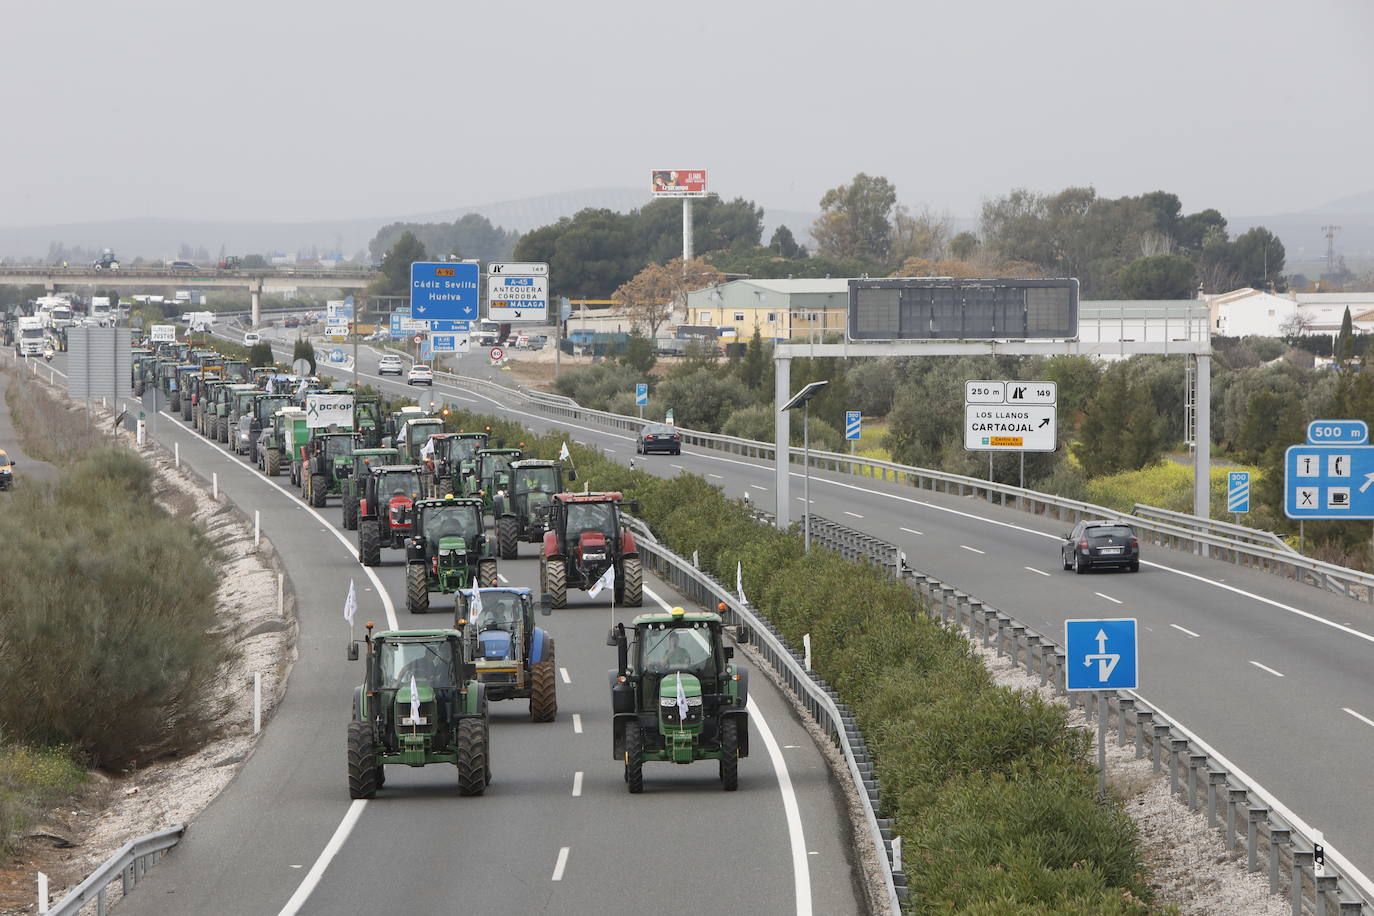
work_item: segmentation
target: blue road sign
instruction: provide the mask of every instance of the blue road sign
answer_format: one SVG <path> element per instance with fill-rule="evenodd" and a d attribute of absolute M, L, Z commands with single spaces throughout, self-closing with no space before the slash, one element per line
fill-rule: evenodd
<path fill-rule="evenodd" d="M 1368 426 L 1363 420 L 1321 420 L 1310 421 L 1307 430 L 1307 442 L 1314 444 L 1365 444 L 1368 440 Z"/>
<path fill-rule="evenodd" d="M 344 352 L 340 349 L 336 348 L 331 351 L 330 356 L 331 362 L 338 363 L 342 363 L 345 358 Z"/>
<path fill-rule="evenodd" d="M 1065 649 L 1066 689 L 1072 691 L 1094 691 L 1138 688 L 1138 665 L 1137 620 L 1132 618 L 1112 619 L 1069 619 L 1065 621 Z"/>
<path fill-rule="evenodd" d="M 846 412 L 845 421 L 845 440 L 859 440 L 861 437 L 861 411 L 851 410 Z"/>
<path fill-rule="evenodd" d="M 637 383 L 635 393 L 635 402 L 636 406 L 646 406 L 648 403 L 648 387 L 647 383 Z"/>
<path fill-rule="evenodd" d="M 391 312 L 389 318 L 389 337 L 393 340 L 398 340 L 404 338 L 407 332 L 402 329 L 402 320 L 409 318 L 409 307 L 395 309 Z"/>
<path fill-rule="evenodd" d="M 478 264 L 459 262 L 413 262 L 411 266 L 411 317 L 422 320 L 477 320 L 480 285 L 480 272 Z"/>
<path fill-rule="evenodd" d="M 435 333 L 430 335 L 429 339 L 433 352 L 438 353 L 452 353 L 457 351 L 457 338 L 455 334 L 447 333 Z"/>
<path fill-rule="evenodd" d="M 1286 450 L 1284 467 L 1285 515 L 1295 519 L 1374 519 L 1374 446 L 1359 445 L 1304 444 L 1291 446 Z"/>
<path fill-rule="evenodd" d="M 466 320 L 436 320 L 428 322 L 431 332 L 448 333 L 468 333 L 470 329 L 470 322 Z"/>
<path fill-rule="evenodd" d="M 1233 471 L 1228 473 L 1228 495 L 1227 499 L 1228 511 L 1234 513 L 1245 513 L 1249 511 L 1250 488 L 1250 473 L 1246 471 Z"/>

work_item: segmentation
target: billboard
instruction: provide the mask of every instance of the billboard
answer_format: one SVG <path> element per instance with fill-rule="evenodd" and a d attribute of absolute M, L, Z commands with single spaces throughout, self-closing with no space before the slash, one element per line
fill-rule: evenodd
<path fill-rule="evenodd" d="M 353 395 L 308 394 L 306 402 L 306 424 L 308 429 L 321 429 L 333 425 L 348 427 L 353 423 Z"/>
<path fill-rule="evenodd" d="M 864 278 L 849 280 L 848 338 L 852 340 L 1001 340 L 1076 339 L 1078 334 L 1078 281 L 1074 279 L 1042 279 Z"/>
<path fill-rule="evenodd" d="M 706 170 L 653 170 L 651 174 L 652 192 L 655 197 L 673 198 L 704 197 L 707 193 Z"/>
<path fill-rule="evenodd" d="M 150 325 L 150 341 L 155 342 L 175 342 L 176 338 L 176 327 L 173 325 L 155 325 Z"/>

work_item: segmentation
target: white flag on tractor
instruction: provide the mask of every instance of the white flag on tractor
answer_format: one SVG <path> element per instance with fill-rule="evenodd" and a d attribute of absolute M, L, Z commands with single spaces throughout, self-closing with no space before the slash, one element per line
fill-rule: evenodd
<path fill-rule="evenodd" d="M 687 719 L 689 707 L 688 702 L 683 685 L 683 678 L 681 674 L 677 674 L 676 703 L 681 722 Z"/>
<path fill-rule="evenodd" d="M 570 453 L 566 441 L 560 445 L 560 452 L 558 458 L 560 460 L 570 460 Z"/>
<path fill-rule="evenodd" d="M 412 723 L 418 725 L 420 716 L 420 703 L 415 676 L 412 674 L 410 682 L 410 716 Z"/>
<path fill-rule="evenodd" d="M 476 622 L 482 613 L 483 609 L 478 582 L 475 577 L 472 584 L 472 597 L 469 603 L 469 608 L 468 619 L 472 622 Z"/>
<path fill-rule="evenodd" d="M 742 562 L 737 562 L 737 593 L 741 604 L 746 604 L 748 603 L 743 591 L 742 584 Z"/>
<path fill-rule="evenodd" d="M 588 592 L 589 597 L 594 598 L 605 588 L 614 588 L 616 580 L 615 568 L 612 564 L 594 584 Z"/>
<path fill-rule="evenodd" d="M 350 587 L 346 599 L 344 609 L 344 617 L 351 627 L 357 610 L 357 601 L 354 581 L 350 579 Z"/>
<path fill-rule="evenodd" d="M 421 457 L 428 459 L 433 459 L 435 452 L 435 445 L 434 438 L 430 437 L 420 451 Z"/>
<path fill-rule="evenodd" d="M 266 393 L 270 395 L 275 394 L 274 378 L 269 377 L 266 384 Z"/>

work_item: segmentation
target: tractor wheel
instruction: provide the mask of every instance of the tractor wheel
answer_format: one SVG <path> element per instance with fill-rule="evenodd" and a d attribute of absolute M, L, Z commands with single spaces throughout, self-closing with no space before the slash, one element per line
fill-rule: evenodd
<path fill-rule="evenodd" d="M 618 604 L 625 607 L 642 607 L 643 577 L 641 560 L 637 557 L 623 559 L 623 576 L 616 582 L 616 589 L 620 592 Z"/>
<path fill-rule="evenodd" d="M 567 608 L 567 589 L 565 561 L 558 559 L 550 559 L 545 563 L 544 588 L 544 593 L 550 597 L 553 608 Z"/>
<path fill-rule="evenodd" d="M 555 721 L 557 710 L 555 663 L 551 658 L 532 665 L 531 678 L 530 715 L 531 720 L 537 722 L 550 722 Z"/>
<path fill-rule="evenodd" d="M 378 787 L 377 772 L 380 768 L 376 760 L 375 742 L 372 724 L 363 722 L 354 721 L 349 723 L 348 736 L 348 773 L 350 797 L 354 799 L 373 798 Z"/>
<path fill-rule="evenodd" d="M 497 565 L 495 561 L 490 559 L 479 560 L 478 567 L 478 577 L 479 587 L 486 588 L 496 587 L 498 584 L 498 578 Z"/>
<path fill-rule="evenodd" d="M 217 433 L 218 441 L 222 443 L 228 443 L 229 439 L 228 431 L 229 425 L 227 416 L 218 418 Z"/>
<path fill-rule="evenodd" d="M 408 613 L 419 614 L 428 612 L 429 602 L 426 571 L 423 563 L 408 563 L 406 570 L 406 609 Z"/>
<path fill-rule="evenodd" d="M 341 498 L 342 502 L 343 528 L 346 530 L 356 530 L 358 526 L 358 504 L 356 500 L 349 498 L 348 494 L 344 493 Z"/>
<path fill-rule="evenodd" d="M 720 724 L 720 745 L 721 755 L 719 770 L 722 786 L 725 791 L 735 791 L 738 786 L 738 726 L 737 717 L 731 716 L 723 719 Z"/>
<path fill-rule="evenodd" d="M 479 718 L 464 718 L 459 721 L 457 741 L 457 762 L 459 791 L 461 795 L 468 796 L 481 795 L 485 790 L 487 781 L 488 734 L 484 723 Z"/>
<path fill-rule="evenodd" d="M 320 474 L 312 474 L 310 478 L 310 505 L 317 508 L 325 506 L 327 498 L 327 488 L 328 484 L 325 476 Z"/>
<path fill-rule="evenodd" d="M 627 723 L 624 730 L 625 766 L 625 778 L 630 794 L 640 794 L 643 789 L 642 762 L 642 742 L 639 725 L 635 723 Z"/>
<path fill-rule="evenodd" d="M 502 516 L 497 519 L 497 532 L 498 558 L 503 559 L 516 559 L 518 555 L 518 527 L 517 520 L 511 516 Z"/>
<path fill-rule="evenodd" d="M 359 532 L 359 559 L 363 566 L 380 566 L 380 533 L 375 522 L 360 523 Z"/>
<path fill-rule="evenodd" d="M 279 476 L 281 460 L 281 454 L 279 450 L 274 448 L 270 448 L 266 450 L 264 461 L 264 468 L 266 476 L 271 477 Z"/>

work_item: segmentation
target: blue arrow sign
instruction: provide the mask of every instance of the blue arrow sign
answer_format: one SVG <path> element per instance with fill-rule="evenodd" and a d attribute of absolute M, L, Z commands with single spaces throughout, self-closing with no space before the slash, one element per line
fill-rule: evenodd
<path fill-rule="evenodd" d="M 1245 513 L 1249 511 L 1250 486 L 1250 473 L 1245 471 L 1228 472 L 1228 511 L 1234 513 Z"/>
<path fill-rule="evenodd" d="M 635 402 L 636 406 L 646 406 L 648 403 L 648 387 L 647 383 L 637 383 L 635 393 Z"/>
<path fill-rule="evenodd" d="M 851 410 L 846 412 L 845 421 L 845 440 L 859 440 L 861 437 L 861 411 Z"/>
<path fill-rule="evenodd" d="M 1116 619 L 1069 619 L 1065 621 L 1065 651 L 1066 689 L 1072 691 L 1094 691 L 1138 688 L 1137 619 L 1120 618 Z"/>
<path fill-rule="evenodd" d="M 1374 519 L 1374 446 L 1359 445 L 1304 444 L 1291 446 L 1286 450 L 1284 467 L 1285 515 L 1295 519 Z"/>
<path fill-rule="evenodd" d="M 422 320 L 475 320 L 478 316 L 479 284 L 480 274 L 478 264 L 458 262 L 413 262 L 411 266 L 411 317 Z"/>

